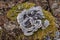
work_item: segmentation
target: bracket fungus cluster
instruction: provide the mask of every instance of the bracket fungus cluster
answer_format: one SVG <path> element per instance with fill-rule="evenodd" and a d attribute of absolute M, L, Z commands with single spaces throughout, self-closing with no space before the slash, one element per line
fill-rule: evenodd
<path fill-rule="evenodd" d="M 55 32 L 56 32 L 57 28 L 56 28 L 55 18 L 51 14 L 51 13 L 43 9 L 40 6 L 36 6 L 34 3 L 28 3 L 28 2 L 22 3 L 22 4 L 18 4 L 16 6 L 12 7 L 12 9 L 8 11 L 7 16 L 9 19 L 11 19 L 11 21 L 16 21 L 17 18 L 17 21 L 20 26 L 18 27 L 21 28 L 22 32 L 24 32 L 22 33 L 22 36 L 21 35 L 19 35 L 20 38 L 20 36 L 23 38 L 24 37 L 26 36 L 32 37 L 32 36 L 35 37 L 33 39 L 35 39 L 36 40 L 37 37 L 38 36 L 39 40 L 41 40 L 44 36 L 48 35 L 50 32 L 52 37 L 53 36 L 54 38 Z M 14 15 L 12 16 L 12 14 Z M 41 30 L 42 29 L 42 30 Z M 24 33 L 24 34 L 23 33 Z M 22 37 L 23 36 L 23 37 Z"/>
<path fill-rule="evenodd" d="M 44 21 L 43 23 L 42 20 L 45 19 L 44 13 L 43 15 L 42 8 L 40 6 L 36 6 L 34 7 L 29 8 L 31 9 L 26 10 L 26 9 L 22 11 L 22 12 L 18 14 L 17 19 L 18 23 L 20 24 L 20 28 L 21 28 L 24 34 L 24 35 L 29 36 L 31 35 L 40 28 L 44 29 L 49 26 L 49 22 L 47 19 L 45 20 Z"/>

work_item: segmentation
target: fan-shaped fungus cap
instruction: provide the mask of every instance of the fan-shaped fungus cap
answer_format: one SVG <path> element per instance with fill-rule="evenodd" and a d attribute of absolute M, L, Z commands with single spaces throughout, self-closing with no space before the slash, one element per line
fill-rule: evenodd
<path fill-rule="evenodd" d="M 31 8 L 27 10 L 23 10 L 22 12 L 18 14 L 17 19 L 18 23 L 20 24 L 20 28 L 21 28 L 24 34 L 24 35 L 29 36 L 31 35 L 40 28 L 43 27 L 42 24 L 43 26 L 42 21 L 42 19 L 46 18 L 45 17 L 42 11 L 42 8 L 39 6 L 34 6 L 36 7 L 31 7 Z M 48 26 L 49 24 L 49 21 L 47 20 L 45 20 L 44 26 L 45 26 Z M 46 23 L 47 21 L 48 23 L 48 24 Z"/>

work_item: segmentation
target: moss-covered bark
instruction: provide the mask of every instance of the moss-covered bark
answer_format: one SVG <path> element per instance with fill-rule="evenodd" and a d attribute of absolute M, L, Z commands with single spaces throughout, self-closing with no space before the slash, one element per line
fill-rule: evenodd
<path fill-rule="evenodd" d="M 55 18 L 51 14 L 50 12 L 43 10 L 43 12 L 47 20 L 48 19 L 50 21 L 50 25 L 45 29 L 44 30 L 39 29 L 38 31 L 34 33 L 32 36 L 26 37 L 26 36 L 25 37 L 24 34 L 18 31 L 16 31 L 19 32 L 19 34 L 17 33 L 17 34 L 15 34 L 15 36 L 9 35 L 8 33 L 5 34 L 6 37 L 5 38 L 8 38 L 3 40 L 42 40 L 42 38 L 44 38 L 45 36 L 50 34 L 50 36 L 54 37 L 55 36 L 55 32 L 56 32 L 57 28 L 56 29 Z M 35 4 L 32 3 L 23 3 L 23 4 L 19 4 L 13 7 L 12 7 L 12 9 L 8 11 L 7 16 L 8 18 L 11 19 L 11 21 L 16 21 L 16 18 L 19 12 L 20 13 L 23 9 L 29 9 L 30 7 L 34 6 Z M 3 35 L 4 31 L 3 32 L 2 31 L 0 36 L 0 40 Z M 20 9 L 19 8 L 20 7 Z M 51 33 L 51 34 L 50 33 Z M 7 36 L 6 36 L 7 35 Z M 4 37 L 3 38 L 4 38 Z"/>

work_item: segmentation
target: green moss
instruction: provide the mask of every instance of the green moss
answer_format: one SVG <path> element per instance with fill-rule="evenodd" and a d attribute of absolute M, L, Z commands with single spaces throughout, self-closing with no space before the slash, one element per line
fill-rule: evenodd
<path fill-rule="evenodd" d="M 7 17 L 10 19 L 12 20 L 10 21 L 15 21 L 18 14 L 19 13 L 24 9 L 28 9 L 36 4 L 26 2 L 26 3 L 19 4 L 13 7 L 12 6 L 12 10 L 11 8 L 7 13 Z"/>

